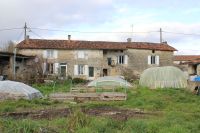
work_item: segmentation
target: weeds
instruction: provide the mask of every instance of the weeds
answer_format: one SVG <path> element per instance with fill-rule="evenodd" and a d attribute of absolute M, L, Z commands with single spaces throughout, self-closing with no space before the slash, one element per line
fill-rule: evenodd
<path fill-rule="evenodd" d="M 119 132 L 128 133 L 167 133 L 171 132 L 176 133 L 189 133 L 187 132 L 195 133 L 200 131 L 200 114 L 199 116 L 200 108 L 200 97 L 192 94 L 184 89 L 175 89 L 171 88 L 152 90 L 139 86 L 135 89 L 131 88 L 127 90 L 128 97 L 127 101 L 115 102 L 114 101 L 108 102 L 103 102 L 99 101 L 84 103 L 73 105 L 71 113 L 69 117 L 63 118 L 52 118 L 51 120 L 43 119 L 39 119 L 35 120 L 31 119 L 6 119 L 0 118 L 0 132 L 5 133 L 44 133 L 42 132 L 51 133 L 64 133 L 68 132 L 89 133 L 110 133 L 114 132 L 121 133 Z M 133 109 L 137 108 L 152 112 L 157 111 L 162 112 L 162 116 L 153 116 L 150 118 L 130 118 L 126 121 L 116 121 L 110 118 L 104 117 L 92 117 L 85 114 L 81 112 L 80 106 L 83 106 L 87 108 L 105 107 L 109 107 L 126 108 Z M 16 111 L 40 109 L 48 107 L 53 107 L 53 108 L 66 106 L 66 103 L 58 101 L 52 101 L 47 98 L 46 99 L 24 100 L 13 101 L 9 100 L 0 102 L 0 113 L 11 112 Z M 54 91 L 51 85 L 35 84 L 34 87 L 38 89 L 45 95 L 53 92 L 64 92 L 70 90 L 70 83 L 66 81 L 62 83 L 57 83 Z M 123 88 L 117 88 L 116 91 L 123 91 Z"/>
<path fill-rule="evenodd" d="M 87 115 L 82 112 L 80 108 L 75 108 L 73 109 L 72 110 L 72 111 L 68 119 L 68 124 L 67 128 L 69 132 L 75 132 L 76 129 L 77 131 L 77 129 L 86 127 L 88 124 L 89 126 L 90 120 L 87 116 Z"/>

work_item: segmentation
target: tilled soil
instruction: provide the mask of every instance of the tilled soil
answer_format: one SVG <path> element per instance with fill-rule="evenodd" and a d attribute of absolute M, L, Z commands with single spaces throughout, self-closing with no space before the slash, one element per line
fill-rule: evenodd
<path fill-rule="evenodd" d="M 161 114 L 157 112 L 146 112 L 142 110 L 138 109 L 123 109 L 112 107 L 98 107 L 87 109 L 86 109 L 82 107 L 82 112 L 88 115 L 92 116 L 96 116 L 109 117 L 118 120 L 126 120 L 129 118 L 140 118 L 138 119 L 146 118 L 150 116 L 154 116 L 159 115 Z M 4 117 L 5 118 L 10 117 L 16 119 L 32 118 L 33 119 L 50 119 L 58 117 L 66 117 L 71 114 L 71 109 L 69 108 L 55 109 L 51 108 L 53 109 L 47 109 L 34 111 L 24 112 L 12 112 L 8 113 L 0 114 L 0 117 Z"/>

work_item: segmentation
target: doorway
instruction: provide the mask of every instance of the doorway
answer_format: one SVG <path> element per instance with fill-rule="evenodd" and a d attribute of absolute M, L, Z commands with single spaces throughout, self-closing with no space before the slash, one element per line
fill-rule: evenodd
<path fill-rule="evenodd" d="M 89 67 L 89 77 L 94 77 L 94 67 Z"/>
<path fill-rule="evenodd" d="M 66 77 L 67 73 L 67 67 L 66 63 L 60 63 L 60 76 L 62 77 Z"/>
<path fill-rule="evenodd" d="M 103 69 L 103 76 L 108 76 L 108 69 Z"/>

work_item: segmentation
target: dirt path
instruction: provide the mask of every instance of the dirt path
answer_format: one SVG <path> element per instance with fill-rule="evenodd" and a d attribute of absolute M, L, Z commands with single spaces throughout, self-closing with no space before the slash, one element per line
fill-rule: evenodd
<path fill-rule="evenodd" d="M 147 112 L 137 109 L 123 109 L 111 107 L 95 107 L 97 108 L 92 108 L 88 109 L 82 108 L 82 112 L 83 112 L 88 115 L 93 116 L 98 116 L 109 117 L 118 120 L 126 120 L 129 118 L 146 118 L 150 116 L 154 116 L 159 115 L 159 113 L 153 112 Z M 61 109 L 49 109 L 26 112 L 14 112 L 1 114 L 0 117 L 4 117 L 5 118 L 10 117 L 16 119 L 30 118 L 35 119 L 51 119 L 57 117 L 66 117 L 69 115 L 70 115 L 71 110 L 68 108 L 63 108 Z"/>

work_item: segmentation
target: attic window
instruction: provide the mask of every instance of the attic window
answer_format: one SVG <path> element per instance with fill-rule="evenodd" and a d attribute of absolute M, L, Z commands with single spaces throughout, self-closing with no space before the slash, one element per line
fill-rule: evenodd
<path fill-rule="evenodd" d="M 152 53 L 155 53 L 155 50 L 152 50 Z"/>

